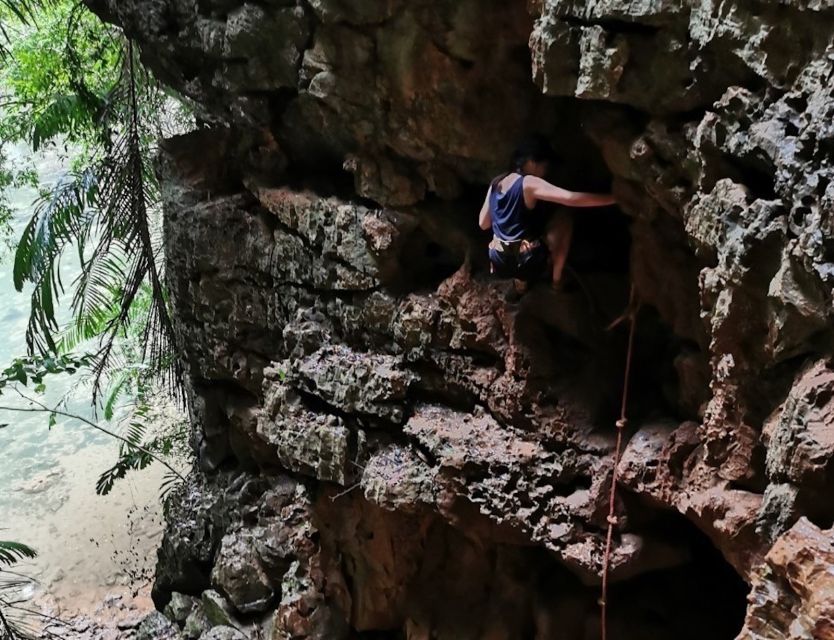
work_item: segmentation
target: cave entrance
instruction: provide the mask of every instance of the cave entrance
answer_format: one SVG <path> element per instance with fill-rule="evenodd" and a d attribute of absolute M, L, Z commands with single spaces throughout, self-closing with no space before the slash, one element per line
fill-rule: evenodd
<path fill-rule="evenodd" d="M 643 573 L 633 578 L 613 583 L 609 590 L 609 619 L 610 637 L 615 640 L 731 640 L 737 637 L 744 623 L 749 588 L 706 535 L 687 519 L 676 513 L 651 511 L 647 520 L 640 524 L 640 533 L 646 541 L 645 556 L 667 557 L 670 566 Z M 657 551 L 651 551 L 653 545 L 658 545 Z M 629 512 L 632 518 L 633 508 Z"/>
<path fill-rule="evenodd" d="M 608 636 L 613 640 L 734 640 L 742 628 L 746 612 L 748 587 L 703 533 L 679 514 L 654 510 L 638 531 L 643 541 L 641 556 L 630 569 L 636 576 L 612 582 L 608 592 Z M 535 640 L 597 640 L 600 636 L 599 585 L 586 585 L 554 560 L 548 559 L 543 564 L 536 589 L 543 606 L 537 617 Z"/>
<path fill-rule="evenodd" d="M 428 531 L 424 561 L 409 588 L 406 617 L 418 621 L 426 633 L 415 637 L 443 640 L 471 640 L 489 637 L 525 640 L 598 640 L 600 636 L 600 584 L 584 582 L 554 554 L 542 548 L 478 542 L 446 523 L 437 523 Z M 642 538 L 640 555 L 627 567 L 632 577 L 623 576 L 609 587 L 608 637 L 612 640 L 733 640 L 741 630 L 746 612 L 747 587 L 706 537 L 694 525 L 679 514 L 637 504 L 634 533 Z M 384 637 L 364 633 L 363 638 Z"/>

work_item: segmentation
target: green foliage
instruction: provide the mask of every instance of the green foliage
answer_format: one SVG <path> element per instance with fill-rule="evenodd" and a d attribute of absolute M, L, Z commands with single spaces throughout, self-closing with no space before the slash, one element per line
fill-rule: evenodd
<path fill-rule="evenodd" d="M 2 144 L 0 142 L 0 258 L 1 260 L 6 249 L 13 248 L 11 223 L 13 216 L 13 212 L 6 194 L 10 188 L 19 188 L 25 186 L 33 186 L 37 184 L 37 178 L 30 169 L 10 166 Z"/>
<path fill-rule="evenodd" d="M 50 375 L 63 374 L 73 375 L 89 365 L 91 361 L 91 356 L 85 355 L 60 354 L 55 356 L 47 356 L 37 355 L 18 358 L 0 373 L 0 395 L 9 384 L 18 383 L 24 386 L 32 385 L 37 393 L 42 393 L 45 389 L 45 378 Z"/>
<path fill-rule="evenodd" d="M 174 335 L 167 306 L 159 240 L 154 220 L 159 214 L 159 193 L 151 163 L 165 94 L 141 68 L 132 44 L 110 34 L 85 11 L 61 1 L 45 18 L 47 25 L 65 24 L 63 58 L 51 60 L 58 29 L 47 29 L 44 37 L 29 36 L 29 46 L 13 44 L 15 71 L 6 73 L 15 92 L 28 106 L 21 108 L 22 119 L 5 118 L 5 126 L 14 136 L 27 137 L 33 146 L 59 138 L 83 142 L 86 167 L 76 168 L 40 199 L 16 249 L 13 284 L 21 291 L 27 283 L 33 284 L 27 342 L 30 353 L 58 353 L 90 340 L 97 340 L 100 346 L 95 355 L 93 398 L 95 404 L 107 377 L 119 369 L 116 344 L 136 318 L 131 310 L 143 287 L 149 288 L 151 302 L 140 322 L 144 328 L 142 361 L 177 389 L 181 376 L 178 361 L 173 355 Z M 58 307 L 66 291 L 60 275 L 61 259 L 70 252 L 78 256 L 82 274 L 71 284 L 73 321 L 70 327 L 60 327 L 56 319 Z M 27 63 L 32 48 L 61 79 L 51 91 L 37 70 Z"/>
<path fill-rule="evenodd" d="M 116 464 L 102 474 L 96 486 L 97 494 L 108 494 L 116 482 L 132 470 L 144 469 L 154 461 L 160 461 L 178 482 L 184 478 L 166 459 L 173 458 L 173 453 L 181 453 L 188 435 L 184 425 L 173 424 L 164 432 L 156 432 L 149 440 L 152 399 L 149 395 L 149 377 L 145 374 L 125 375 L 119 385 L 120 390 L 113 390 L 105 411 L 109 413 L 108 420 L 113 418 L 115 399 L 132 383 L 136 385 L 133 410 L 128 413 L 126 432 L 121 435 L 86 418 L 65 411 L 62 403 L 51 408 L 21 390 L 33 389 L 35 393 L 43 393 L 46 389 L 46 377 L 57 375 L 73 375 L 87 369 L 94 360 L 95 356 L 62 354 L 55 356 L 45 356 L 37 355 L 18 358 L 0 373 L 0 397 L 11 388 L 28 403 L 27 407 L 0 405 L 0 410 L 24 412 L 34 411 L 49 414 L 49 428 L 55 426 L 58 416 L 64 416 L 81 422 L 121 442 Z"/>
<path fill-rule="evenodd" d="M 159 192 L 150 162 L 166 116 L 163 109 L 170 99 L 138 63 L 138 54 L 121 33 L 102 23 L 76 0 L 0 0 L 0 141 L 24 141 L 34 149 L 61 145 L 75 153 L 71 171 L 40 198 L 16 248 L 13 275 L 16 289 L 32 286 L 30 319 L 27 334 L 28 357 L 19 358 L 0 373 L 0 396 L 13 388 L 29 405 L 0 407 L 9 411 L 39 411 L 48 415 L 51 428 L 60 416 L 74 419 L 121 441 L 117 463 L 100 478 L 96 491 L 106 493 L 131 470 L 145 468 L 155 459 L 168 468 L 166 483 L 182 481 L 181 475 L 168 461 L 186 441 L 183 425 L 173 425 L 163 432 L 151 428 L 151 390 L 160 376 L 175 390 L 182 377 L 168 307 L 157 227 Z M 65 410 L 63 403 L 50 407 L 23 392 L 44 393 L 49 375 L 92 374 L 93 405 L 99 405 L 107 421 L 118 421 L 120 398 L 132 397 L 133 409 L 126 416 L 124 434 Z M 16 603 L 3 597 L 4 590 L 15 585 L 0 578 L 0 640 L 26 637 L 7 615 Z M 4 165 L 0 144 L 0 231 L 11 215 L 2 193 L 22 177 Z M 60 262 L 70 256 L 78 258 L 82 273 L 71 283 L 61 282 Z M 23 546 L 0 542 L 0 562 L 26 557 L 30 550 Z M 68 327 L 59 326 L 57 308 L 69 295 L 74 319 Z M 76 349 L 88 349 L 95 344 L 90 355 L 72 355 Z"/>
<path fill-rule="evenodd" d="M 8 573 L 0 567 L 0 640 L 22 640 L 32 638 L 31 629 L 27 628 L 19 614 L 13 617 L 10 611 L 17 614 L 21 612 L 17 606 L 16 594 L 20 588 L 26 585 L 27 580 L 21 578 L 18 574 Z M 0 541 L 0 566 L 4 565 L 9 567 L 24 559 L 33 559 L 37 554 L 33 549 L 21 543 L 6 541 Z M 24 614 L 29 613 L 23 610 Z"/>
<path fill-rule="evenodd" d="M 30 356 L 16 360 L 0 378 L 0 390 L 11 384 L 43 392 L 47 374 L 73 374 L 82 369 L 92 374 L 92 401 L 106 420 L 125 423 L 123 436 L 77 416 L 33 402 L 48 415 L 51 428 L 59 415 L 71 416 L 121 440 L 117 461 L 98 481 L 97 492 L 106 493 L 131 470 L 146 468 L 155 459 L 169 467 L 172 479 L 181 477 L 165 460 L 185 449 L 186 429 L 172 424 L 162 432 L 150 426 L 149 397 L 157 379 L 165 379 L 170 390 L 178 390 L 181 374 L 168 307 L 158 234 L 159 192 L 151 163 L 162 122 L 170 120 L 169 98 L 141 66 L 132 44 L 74 0 L 31 2 L 25 13 L 4 11 L 0 0 L 0 20 L 6 35 L 14 31 L 0 75 L 0 91 L 5 101 L 0 110 L 0 139 L 25 141 L 35 150 L 45 145 L 70 144 L 76 154 L 71 171 L 40 197 L 18 243 L 13 268 L 14 285 L 19 292 L 31 284 L 31 307 L 26 339 Z M 75 255 L 82 271 L 71 283 L 61 281 L 61 262 Z M 69 297 L 73 320 L 66 327 L 58 323 L 58 307 Z M 132 407 L 126 413 L 117 406 L 127 397 Z M 92 354 L 79 357 L 72 355 L 78 349 L 89 350 L 93 344 Z M 175 111 L 173 121 L 182 122 L 184 115 Z"/>
<path fill-rule="evenodd" d="M 0 564 L 10 566 L 23 559 L 31 559 L 36 557 L 36 552 L 31 548 L 23 544 L 14 542 L 0 540 Z"/>
<path fill-rule="evenodd" d="M 42 10 L 52 5 L 55 0 L 0 0 L 0 58 L 4 58 L 8 56 L 8 46 L 12 39 L 9 30 L 9 18 L 18 23 L 29 24 L 33 22 L 37 10 Z"/>
<path fill-rule="evenodd" d="M 111 491 L 116 481 L 125 477 L 129 471 L 145 469 L 156 459 L 152 455 L 168 458 L 184 445 L 187 435 L 187 431 L 182 424 L 176 424 L 165 432 L 148 439 L 150 406 L 144 401 L 137 404 L 135 410 L 131 412 L 124 434 L 128 443 L 122 443 L 116 463 L 100 475 L 95 489 L 99 495 L 106 495 Z M 181 478 L 169 472 L 162 489 L 181 480 Z"/>
<path fill-rule="evenodd" d="M 6 33 L 13 32 L 0 80 L 0 86 L 6 99 L 2 103 L 2 117 L 0 121 L 0 140 L 27 140 L 35 150 L 59 138 L 65 143 L 75 143 L 85 149 L 92 148 L 103 133 L 97 124 L 106 108 L 108 94 L 118 75 L 121 47 L 117 32 L 102 23 L 80 3 L 69 0 L 56 0 L 46 9 L 33 12 L 25 23 L 12 20 L 5 20 Z"/>

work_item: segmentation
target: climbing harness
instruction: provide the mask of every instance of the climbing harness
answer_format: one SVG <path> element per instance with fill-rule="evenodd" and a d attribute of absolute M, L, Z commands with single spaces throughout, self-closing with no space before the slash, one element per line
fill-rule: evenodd
<path fill-rule="evenodd" d="M 601 596 L 599 602 L 601 609 L 601 640 L 607 640 L 607 606 L 608 580 L 614 529 L 619 523 L 615 514 L 616 504 L 616 492 L 618 480 L 618 468 L 620 460 L 623 436 L 623 432 L 628 423 L 627 416 L 628 394 L 633 352 L 636 321 L 636 317 L 639 310 L 639 303 L 632 283 L 627 310 L 607 327 L 609 331 L 625 321 L 629 323 L 629 331 L 622 397 L 619 417 L 616 421 L 617 435 L 614 461 L 609 500 L 609 512 L 607 518 L 607 531 L 605 551 L 603 563 Z"/>
<path fill-rule="evenodd" d="M 533 249 L 537 249 L 541 246 L 541 242 L 537 239 L 524 239 L 509 241 L 501 239 L 494 235 L 492 240 L 489 244 L 489 248 L 502 253 L 508 253 L 516 256 L 522 254 L 526 253 Z"/>

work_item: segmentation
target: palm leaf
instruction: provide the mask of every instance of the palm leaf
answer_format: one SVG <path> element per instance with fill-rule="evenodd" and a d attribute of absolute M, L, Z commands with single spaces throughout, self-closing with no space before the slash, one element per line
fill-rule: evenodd
<path fill-rule="evenodd" d="M 0 640 L 33 640 L 36 636 L 35 629 L 32 620 L 45 617 L 20 606 L 20 594 L 22 589 L 30 585 L 31 581 L 26 577 L 14 572 L 0 570 Z M 45 637 L 54 638 L 54 634 L 48 633 Z M 0 545 L 9 544 L 0 542 Z"/>
<path fill-rule="evenodd" d="M 112 239 L 117 239 L 117 246 L 124 252 L 127 276 L 118 296 L 119 311 L 107 327 L 94 369 L 96 376 L 96 393 L 99 388 L 98 381 L 106 374 L 118 333 L 126 329 L 131 319 L 131 308 L 146 281 L 151 289 L 151 303 L 146 321 L 145 349 L 143 356 L 154 370 L 167 373 L 172 388 L 178 388 L 182 377 L 178 359 L 166 357 L 174 348 L 175 336 L 166 300 L 164 279 L 149 220 L 151 209 L 158 200 L 158 192 L 152 169 L 143 150 L 137 99 L 137 77 L 133 47 L 130 43 L 126 57 L 127 69 L 123 76 L 128 81 L 127 92 L 130 116 L 128 130 L 113 146 L 104 164 L 101 177 L 102 241 L 101 251 L 110 250 Z"/>
<path fill-rule="evenodd" d="M 24 229 L 16 250 L 13 268 L 13 281 L 16 289 L 21 292 L 27 282 L 34 284 L 31 299 L 29 324 L 27 328 L 26 339 L 30 352 L 43 352 L 56 351 L 54 335 L 59 329 L 55 314 L 55 304 L 64 290 L 60 275 L 60 261 L 65 251 L 74 244 L 83 247 L 89 237 L 95 217 L 92 205 L 96 191 L 96 184 L 93 172 L 86 171 L 68 176 L 57 184 L 51 194 L 42 198 L 35 208 L 34 214 Z"/>
<path fill-rule="evenodd" d="M 145 330 L 142 358 L 151 370 L 164 377 L 172 390 L 179 390 L 182 374 L 178 358 L 174 357 L 175 336 L 169 313 L 159 243 L 154 237 L 149 217 L 157 212 L 159 193 L 141 122 L 139 95 L 149 80 L 137 72 L 132 43 L 128 42 L 119 83 L 110 93 L 102 114 L 114 124 L 105 128 L 113 131 L 118 125 L 124 132 L 107 144 L 95 166 L 64 181 L 40 205 L 24 231 L 15 257 L 14 282 L 19 291 L 27 281 L 33 284 L 27 343 L 31 352 L 65 352 L 91 339 L 99 339 L 99 346 L 93 362 L 93 399 L 97 404 L 106 378 L 119 368 L 116 345 L 136 317 L 131 311 L 140 292 L 146 286 L 151 293 L 147 316 L 142 319 Z M 74 321 L 60 336 L 54 309 L 65 292 L 60 277 L 60 260 L 69 247 L 77 246 L 82 271 L 73 284 L 72 306 Z"/>
<path fill-rule="evenodd" d="M 37 554 L 33 549 L 23 544 L 9 541 L 0 541 L 0 564 L 10 566 L 23 559 L 33 559 Z"/>

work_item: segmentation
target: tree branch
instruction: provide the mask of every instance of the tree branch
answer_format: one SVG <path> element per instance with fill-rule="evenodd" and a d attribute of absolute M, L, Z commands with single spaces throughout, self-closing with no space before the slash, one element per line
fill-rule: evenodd
<path fill-rule="evenodd" d="M 21 394 L 24 398 L 39 406 L 30 408 L 5 406 L 0 405 L 0 410 L 31 413 L 48 413 L 58 415 L 72 419 L 78 420 L 95 429 L 122 442 L 131 448 L 138 450 L 164 466 L 184 482 L 186 478 L 167 462 L 149 450 L 137 444 L 131 442 L 124 437 L 81 416 L 57 409 L 52 409 L 33 399 Z"/>

